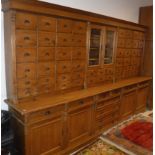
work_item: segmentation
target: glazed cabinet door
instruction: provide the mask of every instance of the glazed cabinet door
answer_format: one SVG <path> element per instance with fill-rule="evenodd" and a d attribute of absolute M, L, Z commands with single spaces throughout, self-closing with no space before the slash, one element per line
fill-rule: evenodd
<path fill-rule="evenodd" d="M 42 154 L 46 155 L 53 154 L 60 151 L 62 147 L 63 137 L 62 132 L 63 134 L 63 125 L 62 118 L 60 117 L 49 121 L 45 123 L 41 123 L 32 127 L 31 126 L 30 133 L 30 144 L 31 142 L 30 149 L 31 147 L 29 155 L 42 155 Z"/>
<path fill-rule="evenodd" d="M 67 121 L 68 125 L 68 145 L 71 146 L 77 146 L 78 144 L 82 144 L 83 140 L 84 141 L 90 136 L 91 132 L 91 127 L 92 105 L 89 103 L 92 101 L 85 101 L 81 100 L 83 101 L 79 101 L 72 103 L 78 105 L 79 104 L 80 105 L 74 108 L 74 105 L 73 106 L 73 107 L 70 107 L 70 111 L 68 113 L 68 117 Z"/>

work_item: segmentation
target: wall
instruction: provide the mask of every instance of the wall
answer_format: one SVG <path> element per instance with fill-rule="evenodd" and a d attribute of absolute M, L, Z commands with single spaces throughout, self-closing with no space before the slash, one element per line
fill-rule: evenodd
<path fill-rule="evenodd" d="M 67 0 L 41 0 L 51 3 L 53 3 L 74 8 L 75 8 L 88 11 L 105 15 L 133 22 L 138 23 L 139 9 L 139 7 L 144 6 L 153 5 L 153 0 L 110 0 Z M 6 84 L 5 75 L 5 68 L 4 66 L 5 62 L 4 57 L 3 32 L 4 34 L 3 27 L 3 14 L 2 12 L 1 25 L 2 25 L 1 32 L 1 42 L 2 46 L 1 59 L 1 71 L 2 69 L 1 76 L 1 87 L 2 91 L 1 96 L 1 108 L 3 109 L 7 109 L 6 103 L 5 105 L 3 101 L 5 98 L 6 100 L 6 91 L 5 82 Z"/>

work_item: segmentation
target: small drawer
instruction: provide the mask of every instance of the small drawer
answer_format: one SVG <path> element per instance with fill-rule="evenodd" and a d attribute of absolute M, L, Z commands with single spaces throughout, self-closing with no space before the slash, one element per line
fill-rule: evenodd
<path fill-rule="evenodd" d="M 56 33 L 52 32 L 42 32 L 40 31 L 38 35 L 38 42 L 39 46 L 55 46 L 56 40 Z"/>
<path fill-rule="evenodd" d="M 77 81 L 79 79 L 84 79 L 84 72 L 73 72 L 71 76 L 71 78 L 73 81 Z"/>
<path fill-rule="evenodd" d="M 131 61 L 130 58 L 124 58 L 124 66 L 126 66 L 130 65 Z"/>
<path fill-rule="evenodd" d="M 56 87 L 57 90 L 61 90 L 68 89 L 71 87 L 71 81 L 61 81 L 57 80 Z"/>
<path fill-rule="evenodd" d="M 139 32 L 138 31 L 134 31 L 133 34 L 134 39 L 139 39 Z"/>
<path fill-rule="evenodd" d="M 16 30 L 16 43 L 17 47 L 24 46 L 31 47 L 29 46 L 33 47 L 37 45 L 37 38 L 36 31 L 22 30 Z"/>
<path fill-rule="evenodd" d="M 80 61 L 76 60 L 78 61 L 75 60 L 73 61 L 72 62 L 72 71 L 84 71 L 85 69 L 85 61 Z"/>
<path fill-rule="evenodd" d="M 69 47 L 58 47 L 56 50 L 56 60 L 71 60 L 71 48 Z"/>
<path fill-rule="evenodd" d="M 125 42 L 125 47 L 128 48 L 132 48 L 133 44 L 133 40 L 131 39 L 126 39 Z"/>
<path fill-rule="evenodd" d="M 36 76 L 36 64 L 34 63 L 20 63 L 22 64 L 17 64 L 17 77 L 18 79 L 25 78 L 29 78 L 34 79 Z"/>
<path fill-rule="evenodd" d="M 60 81 L 60 83 L 64 82 L 68 82 L 71 81 L 71 74 L 57 74 L 57 83 L 59 83 Z"/>
<path fill-rule="evenodd" d="M 17 82 L 17 88 L 21 89 L 25 89 L 32 88 L 36 86 L 36 81 L 33 79 L 22 79 L 18 81 Z"/>
<path fill-rule="evenodd" d="M 94 77 L 88 77 L 87 80 L 87 84 L 90 86 L 92 86 L 98 82 L 98 79 Z"/>
<path fill-rule="evenodd" d="M 20 48 L 16 48 L 17 60 L 17 62 L 35 62 L 36 61 L 36 57 L 37 49 L 35 48 L 26 48 L 18 47 Z"/>
<path fill-rule="evenodd" d="M 41 76 L 51 75 L 49 76 L 54 76 L 54 62 L 39 62 L 38 65 L 38 74 L 39 78 Z"/>
<path fill-rule="evenodd" d="M 116 54 L 118 58 L 120 58 L 124 57 L 124 51 L 125 53 L 124 49 L 120 48 L 117 49 L 117 54 Z"/>
<path fill-rule="evenodd" d="M 109 98 L 111 94 L 109 93 L 111 92 L 107 92 L 99 94 L 98 93 L 97 98 L 98 101 L 104 100 Z"/>
<path fill-rule="evenodd" d="M 138 46 L 139 48 L 143 48 L 144 46 L 144 42 L 141 40 L 139 40 Z"/>
<path fill-rule="evenodd" d="M 132 85 L 124 87 L 124 91 L 127 92 L 133 91 L 137 89 L 137 85 L 135 84 L 136 85 Z"/>
<path fill-rule="evenodd" d="M 124 29 L 119 29 L 118 36 L 120 38 L 125 38 L 126 36 L 126 30 Z"/>
<path fill-rule="evenodd" d="M 41 87 L 44 86 L 48 86 L 53 87 L 55 83 L 54 77 L 41 77 L 43 78 L 38 78 L 37 85 Z"/>
<path fill-rule="evenodd" d="M 87 30 L 87 24 L 84 22 L 74 21 L 73 26 L 73 33 L 82 34 L 86 34 Z"/>
<path fill-rule="evenodd" d="M 73 46 L 78 46 L 76 47 L 82 46 L 86 46 L 86 35 L 76 34 L 74 34 L 73 37 Z"/>
<path fill-rule="evenodd" d="M 37 16 L 31 14 L 25 13 L 17 13 L 16 16 L 16 28 L 19 29 L 33 29 L 31 30 L 36 29 L 37 25 Z"/>
<path fill-rule="evenodd" d="M 94 103 L 93 97 L 90 97 L 86 98 L 75 101 L 68 103 L 68 109 L 69 111 L 74 110 L 81 107 L 81 106 L 90 105 Z"/>
<path fill-rule="evenodd" d="M 124 62 L 124 58 L 116 58 L 116 66 L 119 67 L 123 66 Z"/>
<path fill-rule="evenodd" d="M 132 39 L 133 37 L 133 31 L 131 30 L 126 30 L 126 34 L 127 38 L 128 38 Z"/>
<path fill-rule="evenodd" d="M 140 57 L 142 56 L 143 51 L 141 49 L 137 49 L 137 56 Z"/>
<path fill-rule="evenodd" d="M 126 57 L 127 58 L 131 56 L 131 49 L 126 49 L 124 52 L 124 57 Z"/>
<path fill-rule="evenodd" d="M 106 75 L 105 73 L 105 81 L 111 81 L 112 83 L 114 76 L 113 78 L 113 74 Z"/>
<path fill-rule="evenodd" d="M 105 75 L 109 75 L 113 74 L 113 68 L 112 68 L 108 67 L 110 68 L 105 68 L 104 71 Z"/>
<path fill-rule="evenodd" d="M 55 86 L 53 85 L 54 86 L 45 85 L 41 86 L 39 85 L 37 86 L 38 90 L 37 89 L 38 94 L 52 93 L 55 89 Z"/>
<path fill-rule="evenodd" d="M 54 60 L 55 58 L 55 48 L 53 47 L 39 47 L 38 50 L 38 60 L 41 61 L 50 60 Z"/>
<path fill-rule="evenodd" d="M 86 59 L 86 48 L 84 47 L 74 47 L 72 50 L 72 59 Z"/>
<path fill-rule="evenodd" d="M 71 85 L 72 88 L 77 87 L 82 87 L 83 89 L 84 85 L 84 79 L 74 79 L 76 80 L 72 80 Z"/>
<path fill-rule="evenodd" d="M 57 28 L 57 32 L 61 32 L 70 33 L 72 32 L 73 25 L 73 21 L 68 19 L 58 19 Z"/>
<path fill-rule="evenodd" d="M 119 37 L 117 47 L 123 47 L 121 48 L 125 47 L 125 39 L 120 39 Z"/>
<path fill-rule="evenodd" d="M 133 40 L 133 48 L 139 48 L 139 40 Z"/>
<path fill-rule="evenodd" d="M 17 92 L 18 90 L 17 95 L 18 93 L 18 98 L 32 97 L 32 96 L 36 95 L 36 91 L 34 87 L 28 87 L 30 88 L 21 89 L 23 88 L 18 88 Z"/>
<path fill-rule="evenodd" d="M 61 46 L 59 47 L 64 46 L 72 46 L 72 35 L 71 34 L 63 33 L 57 33 L 57 46 Z"/>
<path fill-rule="evenodd" d="M 39 16 L 38 24 L 38 28 L 39 30 L 48 31 L 56 32 L 56 18 L 43 16 Z"/>
<path fill-rule="evenodd" d="M 71 61 L 57 61 L 56 68 L 57 66 L 57 73 L 70 73 L 71 71 Z"/>
<path fill-rule="evenodd" d="M 46 109 L 36 112 L 34 112 L 28 115 L 27 118 L 28 123 L 33 123 L 37 122 L 51 118 L 57 117 L 62 115 L 62 113 L 64 110 L 64 105 L 59 105 L 61 106 L 57 106 L 50 108 Z"/>

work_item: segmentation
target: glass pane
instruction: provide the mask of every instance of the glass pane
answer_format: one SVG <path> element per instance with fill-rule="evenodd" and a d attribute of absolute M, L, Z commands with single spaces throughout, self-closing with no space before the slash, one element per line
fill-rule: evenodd
<path fill-rule="evenodd" d="M 106 38 L 105 51 L 104 60 L 104 64 L 111 64 L 112 63 L 113 55 L 113 50 L 114 36 L 114 31 L 112 31 L 108 30 L 107 32 L 106 30 Z"/>
<path fill-rule="evenodd" d="M 101 30 L 99 29 L 91 29 L 90 44 L 89 59 L 89 66 L 96 65 L 100 64 L 99 63 L 99 58 L 100 44 L 100 40 Z"/>

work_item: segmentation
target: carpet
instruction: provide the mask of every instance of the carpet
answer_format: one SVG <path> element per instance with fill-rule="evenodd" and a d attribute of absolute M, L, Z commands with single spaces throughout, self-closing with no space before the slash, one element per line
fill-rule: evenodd
<path fill-rule="evenodd" d="M 121 123 L 114 127 L 103 133 L 102 137 L 117 145 L 122 147 L 127 150 L 130 150 L 133 154 L 144 155 L 152 155 L 153 147 L 153 132 L 152 117 L 148 116 L 151 114 L 147 113 L 142 113 L 144 114 L 139 114 L 134 116 L 127 120 Z"/>
<path fill-rule="evenodd" d="M 126 153 L 121 150 L 110 144 L 109 144 L 103 140 L 99 138 L 98 140 L 91 144 L 90 144 L 79 150 L 74 153 L 70 154 L 73 155 L 127 155 L 127 153 Z"/>

